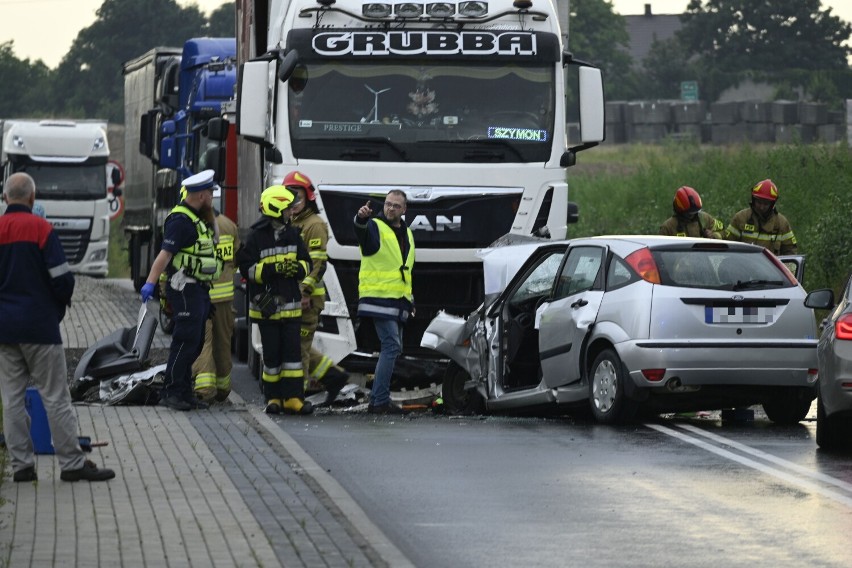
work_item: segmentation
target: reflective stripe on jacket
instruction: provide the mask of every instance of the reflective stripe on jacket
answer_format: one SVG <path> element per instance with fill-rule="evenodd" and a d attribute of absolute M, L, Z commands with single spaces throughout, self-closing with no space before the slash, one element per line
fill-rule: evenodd
<path fill-rule="evenodd" d="M 191 209 L 185 205 L 179 204 L 168 215 L 182 214 L 186 216 L 192 221 L 197 233 L 197 238 L 193 245 L 181 249 L 172 259 L 171 263 L 175 270 L 184 269 L 184 273 L 200 282 L 211 282 L 217 279 L 221 273 L 222 266 L 216 255 L 212 229 Z"/>
<path fill-rule="evenodd" d="M 774 210 L 767 221 L 761 221 L 750 208 L 737 212 L 726 230 L 725 239 L 755 244 L 768 249 L 777 255 L 797 254 L 797 240 L 788 221 L 785 216 Z"/>

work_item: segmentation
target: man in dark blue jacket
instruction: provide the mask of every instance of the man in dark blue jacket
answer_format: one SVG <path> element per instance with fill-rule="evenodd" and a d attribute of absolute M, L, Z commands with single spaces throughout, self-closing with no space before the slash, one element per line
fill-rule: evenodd
<path fill-rule="evenodd" d="M 47 415 L 54 446 L 61 470 L 60 478 L 64 481 L 105 481 L 116 476 L 112 470 L 98 467 L 85 458 L 78 439 L 78 425 L 67 384 L 67 367 L 59 326 L 73 295 L 74 280 L 59 240 L 49 222 L 31 213 L 35 198 L 35 182 L 27 173 L 15 173 L 6 180 L 3 197 L 9 206 L 0 220 L 0 389 L 4 409 L 3 422 L 14 482 L 37 480 L 32 440 L 30 436 L 30 420 L 25 407 L 25 393 L 29 380 L 38 387 Z"/>

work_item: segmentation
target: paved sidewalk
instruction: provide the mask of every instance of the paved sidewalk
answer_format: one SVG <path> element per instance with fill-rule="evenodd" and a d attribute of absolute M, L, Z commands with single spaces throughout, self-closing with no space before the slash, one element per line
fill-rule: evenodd
<path fill-rule="evenodd" d="M 62 483 L 54 456 L 37 455 L 38 483 L 14 483 L 7 468 L 0 490 L 0 566 L 176 566 L 309 566 L 407 566 L 411 564 L 378 530 L 338 484 L 261 411 L 233 394 L 229 403 L 206 410 L 182 413 L 155 406 L 126 406 L 76 405 L 81 434 L 109 445 L 95 448 L 92 460 L 116 470 L 116 479 L 101 483 Z M 67 347 L 80 348 L 121 327 L 133 327 L 140 302 L 128 283 L 79 277 L 73 305 L 62 327 Z M 168 338 L 158 334 L 154 347 L 168 346 Z"/>

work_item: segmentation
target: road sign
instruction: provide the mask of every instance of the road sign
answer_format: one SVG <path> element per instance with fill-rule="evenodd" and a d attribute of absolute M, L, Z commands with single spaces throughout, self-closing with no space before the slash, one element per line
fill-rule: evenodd
<path fill-rule="evenodd" d="M 685 101 L 696 101 L 699 99 L 698 92 L 698 86 L 697 81 L 681 81 L 681 99 Z"/>

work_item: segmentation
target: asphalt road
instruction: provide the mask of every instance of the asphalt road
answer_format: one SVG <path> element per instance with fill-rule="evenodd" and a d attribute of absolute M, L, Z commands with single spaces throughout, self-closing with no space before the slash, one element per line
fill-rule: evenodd
<path fill-rule="evenodd" d="M 568 416 L 542 418 L 497 416 L 464 418 L 417 414 L 406 417 L 375 417 L 364 412 L 320 411 L 311 417 L 278 417 L 275 422 L 344 487 L 371 519 L 416 566 L 580 566 L 587 567 L 638 566 L 848 566 L 851 549 L 848 533 L 852 520 L 852 455 L 830 455 L 816 450 L 814 422 L 808 420 L 795 427 L 777 427 L 759 415 L 752 423 L 724 423 L 715 415 L 708 418 L 667 417 L 626 427 L 608 427 Z M 247 400 L 261 403 L 257 384 L 240 365 L 234 372 L 235 388 Z"/>

